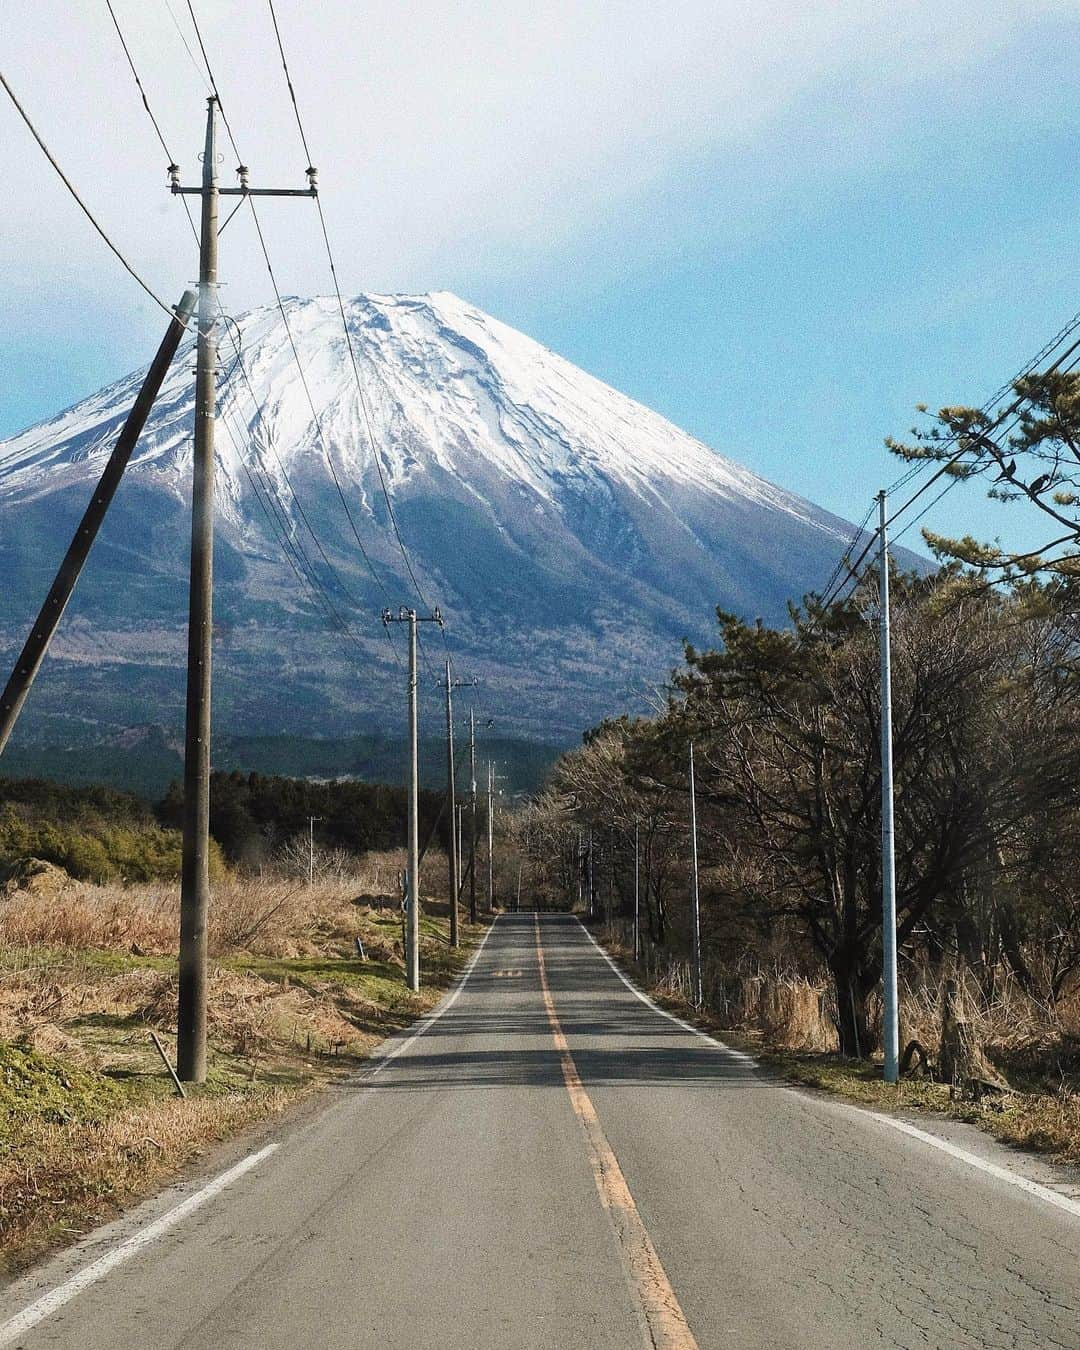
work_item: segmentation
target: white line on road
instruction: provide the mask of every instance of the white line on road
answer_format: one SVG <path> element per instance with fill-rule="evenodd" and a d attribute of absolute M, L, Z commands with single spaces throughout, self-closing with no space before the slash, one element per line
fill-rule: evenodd
<path fill-rule="evenodd" d="M 280 1144 L 272 1143 L 258 1152 L 245 1158 L 159 1218 L 0 1325 L 0 1350 L 10 1345 L 20 1336 L 57 1311 L 73 1298 L 146 1247 L 275 1151 Z M 460 980 L 448 996 L 407 1039 L 400 1041 L 363 1080 L 370 1081 L 431 1027 L 459 998 L 495 926 L 496 919 L 491 925 L 466 967 Z"/>
<path fill-rule="evenodd" d="M 1080 1202 L 978 1156 L 938 1136 L 933 1135 L 903 1120 L 873 1112 L 865 1112 L 880 1122 L 914 1138 L 959 1160 L 997 1179 L 1019 1188 L 1075 1216 L 1080 1218 Z"/>
<path fill-rule="evenodd" d="M 1049 1187 L 1024 1177 L 900 1119 L 858 1107 L 851 1107 L 858 1115 L 867 1116 L 949 1155 L 986 1174 L 1026 1192 L 1080 1219 L 1080 1201 L 1061 1194 Z M 694 1026 L 659 1006 L 627 977 L 582 922 L 577 920 L 592 944 L 631 993 L 658 1014 L 728 1055 L 757 1066 L 754 1057 L 724 1044 L 700 1028 Z"/>
<path fill-rule="evenodd" d="M 40 1298 L 0 1326 L 0 1348 L 11 1345 L 16 1339 L 58 1310 L 78 1294 L 153 1242 L 240 1177 L 264 1160 L 279 1147 L 274 1143 L 247 1157 L 220 1175 L 165 1214 Z"/>
<path fill-rule="evenodd" d="M 579 917 L 577 920 L 585 934 L 594 947 L 626 987 L 635 997 L 660 1016 L 668 1020 L 687 1032 L 707 1042 L 712 1046 L 737 1060 L 756 1065 L 757 1061 L 752 1056 L 724 1044 L 708 1033 L 662 1008 L 629 979 L 586 927 Z"/>
<path fill-rule="evenodd" d="M 500 916 L 495 916 L 484 937 L 472 956 L 459 981 L 446 999 L 422 1021 L 418 1028 L 406 1039 L 400 1042 L 390 1051 L 380 1058 L 375 1068 L 363 1076 L 362 1082 L 366 1084 L 376 1077 L 386 1067 L 437 1022 L 454 1004 L 463 991 Z"/>

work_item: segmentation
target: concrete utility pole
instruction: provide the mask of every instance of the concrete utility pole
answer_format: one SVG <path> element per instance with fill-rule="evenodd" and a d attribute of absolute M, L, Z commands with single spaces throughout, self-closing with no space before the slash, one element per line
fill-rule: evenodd
<path fill-rule="evenodd" d="M 594 919 L 596 915 L 595 894 L 594 841 L 591 827 L 588 834 L 586 873 L 587 903 L 587 909 L 589 920 Z"/>
<path fill-rule="evenodd" d="M 405 958 L 407 984 L 410 990 L 418 991 L 420 987 L 419 962 L 419 846 L 418 823 L 418 687 L 417 660 L 417 626 L 419 622 L 443 623 L 437 607 L 431 615 L 421 618 L 414 609 L 402 606 L 396 618 L 389 610 L 383 610 L 383 623 L 407 622 L 409 635 L 408 678 L 409 758 L 410 762 L 409 779 L 407 843 L 407 896 Z"/>
<path fill-rule="evenodd" d="M 456 808 L 456 819 L 454 824 L 457 855 L 459 862 L 459 870 L 463 855 L 464 807 L 460 803 Z M 458 889 L 455 900 L 460 901 L 460 892 L 463 886 L 463 881 L 459 876 Z"/>
<path fill-rule="evenodd" d="M 148 371 L 95 490 L 0 699 L 0 749 L 2 753 L 50 644 L 151 409 L 183 335 L 195 311 L 196 293 L 189 290 L 184 293 Z"/>
<path fill-rule="evenodd" d="M 897 1083 L 899 1074 L 899 1029 L 894 837 L 894 813 L 892 734 L 891 646 L 889 587 L 889 558 L 887 532 L 887 493 L 883 490 L 878 494 L 879 514 L 879 616 L 880 638 L 881 768 L 881 853 L 884 1014 L 883 1018 L 884 1080 L 889 1083 Z"/>
<path fill-rule="evenodd" d="M 583 881 L 584 859 L 582 830 L 577 831 L 577 840 L 575 858 L 575 864 L 577 895 L 577 908 L 581 908 L 583 897 Z"/>
<path fill-rule="evenodd" d="M 470 772 L 470 809 L 471 821 L 470 854 L 470 899 L 469 903 L 470 923 L 475 925 L 478 921 L 476 890 L 477 817 L 477 803 L 475 719 L 475 712 L 471 709 L 469 718 L 470 748 L 469 752 Z"/>
<path fill-rule="evenodd" d="M 459 895 L 461 887 L 461 855 L 456 798 L 456 781 L 452 689 L 477 685 L 476 679 L 466 680 L 453 680 L 449 657 L 445 664 L 445 673 L 448 801 L 450 809 L 451 827 L 451 838 L 449 855 L 450 933 L 450 945 L 455 948 L 460 945 L 459 926 Z"/>
<path fill-rule="evenodd" d="M 689 747 L 689 777 L 691 820 L 692 860 L 692 957 L 693 1003 L 695 1007 L 700 1008 L 703 1001 L 700 928 L 699 868 L 698 861 L 695 770 L 694 765 L 694 748 L 692 740 Z"/>
<path fill-rule="evenodd" d="M 313 886 L 314 872 L 314 846 L 313 827 L 315 822 L 323 818 L 315 816 L 309 816 L 309 887 Z"/>
<path fill-rule="evenodd" d="M 453 683 L 449 657 L 445 664 L 446 719 L 447 751 L 447 778 L 451 825 L 450 836 L 449 861 L 450 945 L 455 949 L 460 945 L 458 892 L 459 888 L 459 858 L 457 844 L 455 768 L 454 759 L 454 738 L 452 700 Z"/>
<path fill-rule="evenodd" d="M 489 760 L 487 765 L 488 775 L 487 808 L 487 851 L 488 873 L 488 913 L 494 912 L 493 852 L 493 835 L 494 813 L 493 802 L 495 775 L 493 762 Z"/>
<path fill-rule="evenodd" d="M 635 821 L 634 842 L 634 903 L 633 926 L 633 941 L 634 961 L 637 962 L 640 958 L 640 901 L 639 878 L 639 825 Z"/>
<path fill-rule="evenodd" d="M 214 437 L 216 409 L 218 226 L 218 205 L 220 196 L 317 196 L 316 169 L 307 167 L 308 189 L 250 189 L 247 166 L 238 166 L 239 188 L 220 188 L 217 167 L 217 135 L 218 99 L 212 95 L 208 100 L 201 187 L 187 188 L 180 186 L 178 165 L 169 165 L 170 189 L 174 195 L 198 195 L 201 199 L 200 263 L 196 379 L 185 745 L 183 847 L 181 893 L 177 1072 L 182 1081 L 203 1082 L 206 1074 L 206 951 L 209 902 L 209 829 L 214 482 Z"/>
<path fill-rule="evenodd" d="M 214 457 L 217 346 L 215 320 L 218 261 L 218 185 L 216 139 L 217 100 L 209 98 L 203 165 L 192 503 L 184 781 L 184 802 L 179 967 L 177 1073 L 183 1081 L 205 1081 L 207 1020 L 206 999 L 207 928 L 209 904 L 209 815 Z"/>

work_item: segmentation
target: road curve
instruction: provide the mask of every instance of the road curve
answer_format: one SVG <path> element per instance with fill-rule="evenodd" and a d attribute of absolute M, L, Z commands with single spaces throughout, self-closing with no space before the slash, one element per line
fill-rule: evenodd
<path fill-rule="evenodd" d="M 0 1294 L 0 1346 L 117 1350 L 293 1350 L 300 1346 L 567 1350 L 716 1347 L 1080 1347 L 1080 1217 L 891 1128 L 875 1115 L 787 1088 L 649 1007 L 618 977 L 577 922 L 566 916 L 521 914 L 499 919 L 456 1001 L 390 1059 L 337 1092 L 328 1108 L 283 1134 L 276 1148 L 167 1224 L 147 1228 L 200 1187 L 177 1188 Z M 11 1319 L 43 1297 L 48 1309 L 28 1331 Z M 64 1281 L 82 1271 L 84 1288 L 65 1290 Z M 103 1274 L 86 1277 L 89 1264 L 104 1257 Z"/>

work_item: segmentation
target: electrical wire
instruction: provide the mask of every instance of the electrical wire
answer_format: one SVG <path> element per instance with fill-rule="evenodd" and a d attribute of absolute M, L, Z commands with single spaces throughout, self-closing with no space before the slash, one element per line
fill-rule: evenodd
<path fill-rule="evenodd" d="M 309 405 L 319 441 L 335 487 L 361 555 L 388 608 L 390 596 L 361 538 L 322 430 L 322 423 L 304 370 L 254 201 L 250 196 L 248 202 L 264 262 L 274 291 L 277 307 L 284 326 L 292 355 Z M 221 99 L 220 92 L 207 51 L 192 1 L 187 0 L 187 7 L 209 79 L 209 86 L 216 101 L 229 141 L 238 159 L 242 162 L 236 139 Z"/>
<path fill-rule="evenodd" d="M 1016 384 L 1039 365 L 1043 360 L 1080 327 L 1079 312 L 1016 374 L 996 391 L 982 406 L 980 411 L 987 415 Z M 822 612 L 838 600 L 849 584 L 861 580 L 858 570 L 881 532 L 875 529 L 855 563 L 848 563 L 846 553 L 833 573 L 834 579 L 842 571 L 847 573 L 838 585 L 832 580 L 825 588 L 820 605 Z M 937 470 L 924 483 L 890 514 L 889 523 L 893 523 L 946 474 L 970 448 L 965 445 L 938 465 Z M 991 420 L 982 434 L 987 435 L 1004 427 L 1005 434 L 1009 433 L 1019 420 L 1018 413 L 1026 401 L 1026 396 L 1018 396 Z M 1061 370 L 1072 371 L 1080 362 L 1080 339 L 1068 347 L 1047 370 L 1046 375 Z M 912 520 L 893 539 L 894 544 L 926 515 L 961 478 L 952 474 L 946 487 Z M 913 474 L 909 471 L 901 477 L 890 491 L 910 480 Z M 956 432 L 942 442 L 943 447 L 955 442 L 961 433 Z M 920 473 L 932 461 L 920 461 L 915 470 Z"/>
<path fill-rule="evenodd" d="M 4 74 L 0 71 L 0 81 L 14 106 L 44 154 L 65 186 L 103 241 L 128 273 L 157 306 L 172 318 L 176 317 L 175 308 L 164 301 L 135 269 L 123 254 L 100 223 L 50 150 L 17 97 Z"/>
<path fill-rule="evenodd" d="M 205 73 L 198 63 L 169 0 L 162 0 L 165 6 L 192 65 L 201 82 L 208 92 L 212 92 Z"/>
<path fill-rule="evenodd" d="M 299 578 L 304 581 L 333 625 L 355 637 L 336 609 L 304 547 L 293 534 L 288 510 L 262 460 L 257 437 L 251 434 L 250 440 L 257 453 L 257 466 L 262 478 L 261 490 L 240 452 L 236 437 L 226 421 L 225 428 L 261 508 L 277 533 L 288 560 Z M 362 609 L 359 600 L 349 591 L 315 531 L 282 461 L 273 437 L 266 434 L 262 405 L 254 389 L 242 356 L 242 333 L 236 321 L 227 315 L 216 296 L 219 316 L 227 328 L 230 324 L 236 333 L 229 333 L 235 352 L 233 364 L 220 380 L 221 389 L 225 389 L 234 370 L 239 369 L 255 410 L 255 427 L 260 434 L 264 434 L 297 510 L 330 575 L 346 600 L 358 610 Z M 153 110 L 111 0 L 105 2 L 147 115 L 171 165 L 174 159 Z M 196 243 L 200 239 L 186 199 L 181 197 Z M 399 666 L 402 659 L 389 635 L 383 627 L 393 659 Z"/>
<path fill-rule="evenodd" d="M 339 590 L 356 610 L 362 611 L 363 607 L 360 601 L 347 587 L 331 561 L 324 546 L 314 528 L 282 460 L 273 437 L 267 433 L 266 438 L 277 464 L 282 477 L 291 495 L 303 523 L 311 537 L 328 572 L 333 578 Z M 243 360 L 238 356 L 239 369 L 255 409 L 256 423 L 261 430 L 265 428 L 263 407 L 256 393 Z M 388 642 L 395 664 L 402 665 L 402 657 L 383 624 L 382 629 Z"/>
<path fill-rule="evenodd" d="M 376 467 L 391 527 L 414 589 L 422 605 L 431 613 L 431 608 L 418 579 L 399 527 L 377 446 L 367 399 L 364 393 L 351 331 L 349 326 L 321 199 L 316 195 L 315 200 L 322 236 L 358 395 L 372 456 Z M 267 0 L 277 46 L 302 146 L 310 167 L 312 160 L 309 145 L 299 108 L 273 0 Z M 446 634 L 439 626 L 449 656 Z"/>

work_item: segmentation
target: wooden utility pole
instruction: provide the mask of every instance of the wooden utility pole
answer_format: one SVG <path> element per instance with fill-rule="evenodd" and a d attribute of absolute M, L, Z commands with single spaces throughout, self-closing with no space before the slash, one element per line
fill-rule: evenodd
<path fill-rule="evenodd" d="M 95 490 L 0 699 L 0 754 L 4 749 L 38 672 L 151 409 L 183 335 L 195 311 L 196 293 L 189 290 L 184 292 L 122 429 Z"/>
<path fill-rule="evenodd" d="M 177 1071 L 182 1081 L 203 1082 L 206 1075 L 206 1035 L 207 929 L 209 906 L 209 837 L 214 486 L 214 438 L 216 411 L 218 228 L 218 208 L 220 196 L 317 196 L 315 169 L 308 167 L 309 189 L 250 189 L 245 166 L 239 166 L 240 187 L 220 188 L 216 158 L 218 100 L 213 94 L 208 101 L 201 188 L 182 188 L 177 165 L 169 165 L 171 192 L 201 197 L 200 263 L 195 408 L 184 779 L 183 851 L 181 889 Z"/>

